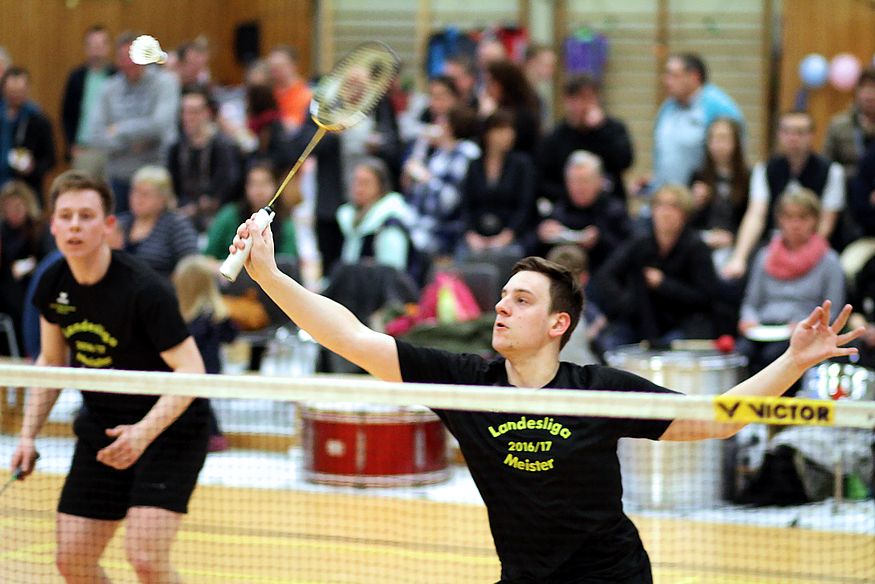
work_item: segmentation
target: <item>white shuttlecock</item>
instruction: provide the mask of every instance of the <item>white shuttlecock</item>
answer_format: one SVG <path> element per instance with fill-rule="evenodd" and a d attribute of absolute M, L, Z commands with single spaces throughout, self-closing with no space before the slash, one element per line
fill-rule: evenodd
<path fill-rule="evenodd" d="M 157 39 L 149 35 L 142 35 L 133 40 L 129 50 L 129 56 L 134 63 L 140 65 L 145 65 L 153 63 L 164 64 L 168 58 L 168 54 L 162 50 Z"/>

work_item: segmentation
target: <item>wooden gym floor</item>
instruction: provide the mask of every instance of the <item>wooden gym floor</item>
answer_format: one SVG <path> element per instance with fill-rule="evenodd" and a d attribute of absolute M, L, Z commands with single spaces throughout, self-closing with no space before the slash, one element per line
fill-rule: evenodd
<path fill-rule="evenodd" d="M 393 499 L 385 497 L 201 486 L 196 492 L 174 549 L 175 563 L 187 583 L 325 584 L 330 583 L 492 583 L 498 579 L 498 565 L 491 542 L 484 509 L 479 506 Z M 654 564 L 655 581 L 659 584 L 875 583 L 875 536 L 634 517 Z M 54 508 L 62 476 L 37 475 L 22 483 L 15 483 L 0 498 L 0 581 L 6 583 L 49 584 L 62 582 L 54 567 Z M 103 565 L 114 582 L 136 582 L 124 558 L 120 531 L 104 557 Z M 0 480 L 5 480 L 9 473 L 0 470 Z"/>

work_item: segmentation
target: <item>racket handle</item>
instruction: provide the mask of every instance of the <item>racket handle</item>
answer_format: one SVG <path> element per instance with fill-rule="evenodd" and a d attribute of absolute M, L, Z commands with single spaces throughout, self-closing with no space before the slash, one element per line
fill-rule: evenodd
<path fill-rule="evenodd" d="M 243 240 L 244 244 L 243 250 L 238 248 L 236 252 L 230 253 L 219 269 L 220 274 L 228 280 L 234 282 L 242 269 L 244 264 L 250 253 L 252 245 L 252 233 L 249 237 Z M 275 215 L 275 211 L 268 206 L 259 210 L 255 215 L 254 220 L 259 231 L 263 230 L 265 227 L 271 223 Z"/>

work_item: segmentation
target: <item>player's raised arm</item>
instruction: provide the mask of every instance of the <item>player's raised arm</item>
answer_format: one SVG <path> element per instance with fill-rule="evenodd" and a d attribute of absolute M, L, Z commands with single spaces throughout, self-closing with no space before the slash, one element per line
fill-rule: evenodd
<path fill-rule="evenodd" d="M 796 325 L 791 337 L 789 349 L 761 371 L 730 389 L 723 395 L 740 396 L 780 396 L 809 368 L 827 359 L 855 354 L 858 349 L 845 346 L 865 331 L 862 326 L 842 334 L 852 310 L 851 305 L 845 305 L 834 321 L 830 323 L 831 302 L 827 300 L 820 306 L 814 309 L 806 319 Z M 692 420 L 675 420 L 659 439 L 681 441 L 714 438 L 728 438 L 740 430 L 745 424 L 733 424 Z"/>
<path fill-rule="evenodd" d="M 244 265 L 250 275 L 282 310 L 300 327 L 312 335 L 317 342 L 384 381 L 402 381 L 395 342 L 392 337 L 372 330 L 359 321 L 348 309 L 334 301 L 309 291 L 277 268 L 274 257 L 273 238 L 269 225 L 262 230 L 256 230 L 254 220 L 250 219 L 238 229 L 231 251 L 242 249 L 244 240 L 251 236 L 253 241 L 251 254 Z"/>

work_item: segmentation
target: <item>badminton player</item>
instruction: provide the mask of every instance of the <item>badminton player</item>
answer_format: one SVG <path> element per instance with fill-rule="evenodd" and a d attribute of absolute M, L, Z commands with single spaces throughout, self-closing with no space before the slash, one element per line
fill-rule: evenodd
<path fill-rule="evenodd" d="M 207 409 L 204 400 L 172 396 L 124 395 L 82 391 L 84 406 L 73 424 L 77 439 L 73 460 L 60 497 L 57 518 L 57 565 L 66 582 L 91 584 L 109 582 L 98 561 L 121 521 L 125 520 L 127 557 L 142 582 L 179 582 L 170 562 L 170 549 L 207 453 L 208 431 Z M 69 171 L 56 178 L 51 190 L 51 231 L 64 258 L 48 269 L 42 278 L 33 301 L 41 315 L 41 348 L 37 365 L 204 373 L 203 361 L 179 311 L 175 295 L 167 283 L 143 263 L 120 251 L 112 251 L 107 240 L 116 225 L 110 187 L 82 172 Z M 10 463 L 25 476 L 33 471 L 36 458 L 35 440 L 61 390 L 29 389 L 20 439 Z"/>
<path fill-rule="evenodd" d="M 437 413 L 456 438 L 488 510 L 490 525 L 501 567 L 502 583 L 607 583 L 640 584 L 652 582 L 650 563 L 635 526 L 623 512 L 617 441 L 621 436 L 666 440 L 692 440 L 729 437 L 742 426 L 683 420 L 644 420 L 530 415 L 442 410 Z M 242 249 L 245 237 L 253 238 L 252 254 L 245 264 L 248 273 L 293 320 L 323 345 L 383 380 L 539 388 L 543 387 L 663 393 L 671 392 L 634 375 L 597 364 L 583 367 L 559 361 L 559 352 L 579 320 L 584 298 L 578 284 L 566 269 L 538 257 L 520 260 L 497 302 L 492 344 L 501 357 L 494 360 L 416 347 L 367 328 L 340 304 L 310 292 L 276 269 L 269 226 L 259 232 L 251 219 L 239 229 L 231 250 Z M 727 392 L 736 395 L 776 396 L 782 394 L 805 370 L 823 359 L 855 353 L 844 345 L 862 333 L 862 328 L 840 335 L 851 311 L 846 305 L 831 326 L 828 300 L 795 328 L 788 351 L 768 367 Z"/>

